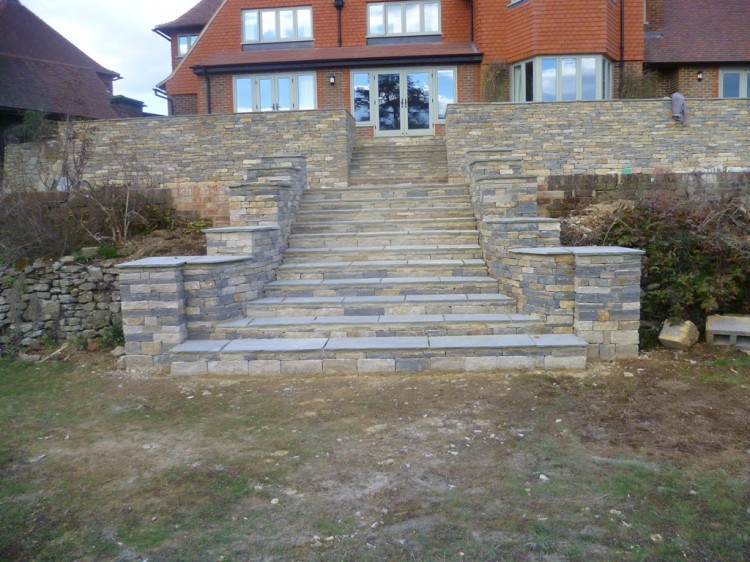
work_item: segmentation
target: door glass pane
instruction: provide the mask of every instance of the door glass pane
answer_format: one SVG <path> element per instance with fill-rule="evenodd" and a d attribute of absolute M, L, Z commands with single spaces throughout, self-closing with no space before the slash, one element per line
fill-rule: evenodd
<path fill-rule="evenodd" d="M 310 110 L 315 109 L 315 80 L 314 75 L 310 74 L 311 75 L 298 75 L 298 108 L 302 110 Z"/>
<path fill-rule="evenodd" d="M 557 101 L 557 59 L 542 58 L 542 101 L 548 102 L 549 101 Z"/>
<path fill-rule="evenodd" d="M 562 93 L 561 99 L 565 101 L 572 101 L 576 99 L 576 59 L 572 58 L 563 58 L 561 62 L 561 87 Z"/>
<path fill-rule="evenodd" d="M 400 108 L 401 97 L 400 96 L 400 73 L 393 73 L 389 74 L 378 74 L 378 120 L 380 131 L 392 131 L 401 129 Z"/>
<path fill-rule="evenodd" d="M 236 78 L 235 83 L 235 92 L 236 97 L 235 102 L 235 107 L 237 112 L 249 112 L 253 111 L 252 98 L 252 78 Z"/>
<path fill-rule="evenodd" d="M 258 12 L 256 11 L 245 11 L 243 14 L 243 38 L 245 42 L 259 41 Z"/>
<path fill-rule="evenodd" d="M 274 106 L 272 83 L 272 79 L 268 78 L 262 78 L 258 80 L 259 100 L 259 107 L 260 111 L 272 111 Z"/>
<path fill-rule="evenodd" d="M 413 130 L 418 130 L 429 129 L 430 125 L 429 82 L 429 73 L 425 72 L 416 72 L 414 73 L 408 73 L 406 77 L 407 91 L 407 101 L 408 129 Z"/>
<path fill-rule="evenodd" d="M 278 12 L 279 16 L 279 39 L 294 39 L 294 14 L 293 10 L 281 10 Z"/>
<path fill-rule="evenodd" d="M 387 12 L 387 34 L 402 34 L 402 15 L 401 11 L 402 9 L 400 4 L 390 4 L 386 6 Z"/>
<path fill-rule="evenodd" d="M 534 102 L 534 65 L 533 61 L 528 61 L 530 62 L 525 63 L 525 101 L 530 102 Z"/>
<path fill-rule="evenodd" d="M 596 58 L 592 57 L 585 57 L 580 59 L 581 69 L 581 100 L 596 100 Z"/>
<path fill-rule="evenodd" d="M 438 70 L 438 119 L 444 119 L 446 114 L 447 105 L 451 103 L 455 103 L 455 74 L 453 70 Z"/>
<path fill-rule="evenodd" d="M 744 97 L 750 97 L 750 72 L 748 72 L 746 78 L 746 96 Z"/>
<path fill-rule="evenodd" d="M 265 41 L 277 40 L 276 23 L 276 11 L 265 11 L 261 13 L 261 17 L 262 39 Z"/>
<path fill-rule="evenodd" d="M 723 72 L 723 98 L 737 98 L 740 94 L 740 74 L 733 72 Z"/>
<path fill-rule="evenodd" d="M 424 16 L 424 31 L 427 33 L 438 33 L 440 29 L 439 2 L 431 2 L 423 4 Z"/>
<path fill-rule="evenodd" d="M 418 33 L 421 31 L 420 18 L 420 4 L 406 4 L 405 8 L 406 30 L 407 33 Z"/>
<path fill-rule="evenodd" d="M 353 109 L 356 122 L 370 122 L 370 96 L 369 73 L 353 73 L 352 77 L 354 105 Z"/>
<path fill-rule="evenodd" d="M 297 14 L 297 39 L 312 39 L 312 13 L 311 8 L 298 8 L 296 12 Z"/>
<path fill-rule="evenodd" d="M 278 77 L 277 80 L 277 110 L 287 111 L 291 109 L 291 79 L 288 77 Z"/>
<path fill-rule="evenodd" d="M 383 26 L 383 4 L 370 4 L 367 8 L 367 32 L 371 35 L 383 35 L 385 29 Z"/>

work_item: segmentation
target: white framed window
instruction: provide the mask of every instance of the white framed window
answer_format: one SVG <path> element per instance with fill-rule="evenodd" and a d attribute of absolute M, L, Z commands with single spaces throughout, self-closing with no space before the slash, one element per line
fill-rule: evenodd
<path fill-rule="evenodd" d="M 178 35 L 178 41 L 177 56 L 182 57 L 186 55 L 198 38 L 198 34 L 188 34 L 184 35 Z"/>
<path fill-rule="evenodd" d="M 545 101 L 543 102 L 610 99 L 612 95 L 612 63 L 601 55 L 540 56 L 512 66 L 512 102 L 520 102 Z"/>
<path fill-rule="evenodd" d="M 373 3 L 367 4 L 367 32 L 369 37 L 400 36 L 441 34 L 441 15 L 440 2 L 433 0 L 418 0 L 410 2 L 399 2 Z"/>
<path fill-rule="evenodd" d="M 301 7 L 289 7 L 273 9 L 247 10 L 242 10 L 242 39 L 244 43 L 299 41 L 313 40 L 312 9 L 309 5 Z"/>
<path fill-rule="evenodd" d="M 750 97 L 750 69 L 746 68 L 728 68 L 726 69 L 720 69 L 719 78 L 719 98 L 745 98 Z"/>
<path fill-rule="evenodd" d="M 312 110 L 317 108 L 316 91 L 316 75 L 312 73 L 287 73 L 279 74 L 239 75 L 233 77 L 234 111 L 238 113 L 301 110 Z"/>

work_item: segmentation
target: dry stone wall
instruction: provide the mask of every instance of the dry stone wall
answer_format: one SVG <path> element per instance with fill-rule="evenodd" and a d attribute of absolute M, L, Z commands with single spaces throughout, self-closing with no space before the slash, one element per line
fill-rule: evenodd
<path fill-rule="evenodd" d="M 0 355 L 17 346 L 30 346 L 44 337 L 61 341 L 80 336 L 89 339 L 101 336 L 109 326 L 121 324 L 119 284 L 113 264 L 99 265 L 79 264 L 71 257 L 66 257 L 56 262 L 38 260 L 24 268 L 0 267 Z"/>

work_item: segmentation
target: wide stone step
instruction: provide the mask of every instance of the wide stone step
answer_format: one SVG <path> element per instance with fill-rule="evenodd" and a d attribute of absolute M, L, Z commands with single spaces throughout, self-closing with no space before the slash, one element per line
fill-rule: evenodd
<path fill-rule="evenodd" d="M 391 219 L 321 221 L 311 222 L 296 222 L 293 227 L 293 232 L 297 234 L 312 233 L 335 233 L 339 232 L 346 233 L 383 232 L 405 230 L 415 231 L 424 229 L 432 230 L 437 226 L 444 230 L 464 230 L 476 228 L 476 219 L 472 216 L 459 218 L 447 217 Z"/>
<path fill-rule="evenodd" d="M 544 325 L 537 317 L 520 314 L 431 314 L 433 315 L 331 316 L 312 316 L 265 318 L 248 318 L 225 323 L 216 326 L 210 335 L 210 339 L 334 337 L 378 337 L 491 335 L 529 333 L 540 333 Z"/>
<path fill-rule="evenodd" d="M 266 297 L 311 296 L 319 297 L 328 296 L 349 296 L 439 294 L 464 293 L 498 293 L 498 281 L 488 277 L 409 277 L 395 278 L 309 280 L 281 280 L 268 283 L 265 288 Z"/>
<path fill-rule="evenodd" d="M 488 372 L 537 369 L 585 369 L 587 342 L 573 335 L 540 335 L 442 336 L 341 338 L 253 338 L 229 340 L 189 340 L 172 349 L 171 374 L 177 376 L 215 375 L 223 376 L 301 375 L 428 372 L 445 373 Z"/>
<path fill-rule="evenodd" d="M 290 248 L 326 248 L 372 246 L 424 245 L 478 244 L 478 231 L 474 229 L 460 230 L 428 230 L 397 230 L 385 232 L 325 233 L 291 234 L 288 239 Z"/>
<path fill-rule="evenodd" d="M 335 209 L 319 210 L 299 210 L 295 218 L 299 222 L 307 222 L 318 221 L 323 217 L 328 221 L 335 222 L 343 220 L 348 221 L 362 221 L 407 219 L 436 220 L 443 218 L 461 218 L 475 220 L 473 209 L 468 204 L 451 207 L 413 207 L 407 208 L 377 207 L 367 208 L 366 204 L 359 207 L 343 207 Z"/>
<path fill-rule="evenodd" d="M 414 185 L 409 183 L 403 184 L 391 184 L 385 185 L 362 185 L 355 188 L 318 188 L 305 192 L 303 199 L 305 203 L 315 201 L 322 201 L 334 199 L 343 200 L 360 200 L 387 199 L 410 197 L 431 197 L 454 196 L 469 197 L 469 191 L 466 184 L 426 184 Z"/>
<path fill-rule="evenodd" d="M 439 260 L 466 259 L 482 259 L 481 247 L 477 244 L 453 244 L 444 246 L 432 245 L 425 246 L 413 245 L 391 246 L 379 246 L 316 248 L 290 248 L 284 254 L 284 264 L 317 262 L 322 261 L 373 261 L 402 259 Z"/>
<path fill-rule="evenodd" d="M 326 210 L 351 210 L 392 209 L 456 208 L 467 209 L 472 209 L 467 193 L 459 195 L 422 197 L 410 197 L 406 196 L 389 199 L 338 199 L 310 200 L 304 197 L 299 206 L 300 212 L 306 212 Z"/>
<path fill-rule="evenodd" d="M 485 277 L 488 273 L 486 262 L 482 259 L 448 260 L 428 260 L 411 259 L 407 260 L 357 261 L 342 261 L 295 263 L 284 263 L 277 270 L 277 280 L 316 279 L 356 279 L 406 277 L 442 277 L 457 276 L 461 277 L 480 276 Z"/>
<path fill-rule="evenodd" d="M 423 174 L 411 176 L 406 176 L 402 175 L 390 177 L 383 177 L 382 174 L 377 176 L 368 176 L 364 175 L 360 177 L 354 176 L 349 176 L 349 185 L 357 187 L 367 185 L 392 185 L 396 179 L 399 183 L 407 183 L 414 186 L 424 185 L 428 184 L 433 186 L 437 183 L 448 183 L 448 173 L 436 175 L 427 175 Z"/>

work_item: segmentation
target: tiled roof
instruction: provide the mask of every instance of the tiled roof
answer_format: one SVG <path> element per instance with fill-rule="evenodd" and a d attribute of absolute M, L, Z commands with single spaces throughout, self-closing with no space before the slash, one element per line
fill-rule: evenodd
<path fill-rule="evenodd" d="M 115 118 L 116 114 L 110 104 L 112 94 L 104 83 L 120 75 L 101 66 L 72 44 L 30 11 L 19 3 L 0 0 L 0 107 L 15 110 L 31 109 L 54 113 L 93 118 Z"/>
<path fill-rule="evenodd" d="M 662 26 L 661 37 L 648 35 L 645 41 L 645 59 L 647 63 L 665 63 L 750 62 L 750 0 L 663 0 Z"/>
<path fill-rule="evenodd" d="M 252 66 L 268 66 L 299 63 L 301 67 L 319 63 L 323 64 L 341 62 L 351 63 L 355 61 L 365 64 L 369 61 L 391 60 L 395 62 L 405 59 L 463 57 L 480 56 L 472 42 L 453 42 L 451 43 L 438 43 L 395 45 L 378 45 L 346 47 L 287 49 L 216 53 L 198 61 L 193 65 L 199 67 Z"/>
<path fill-rule="evenodd" d="M 202 0 L 178 18 L 170 22 L 158 25 L 154 29 L 160 31 L 165 31 L 179 28 L 205 26 L 221 5 L 224 0 Z"/>

